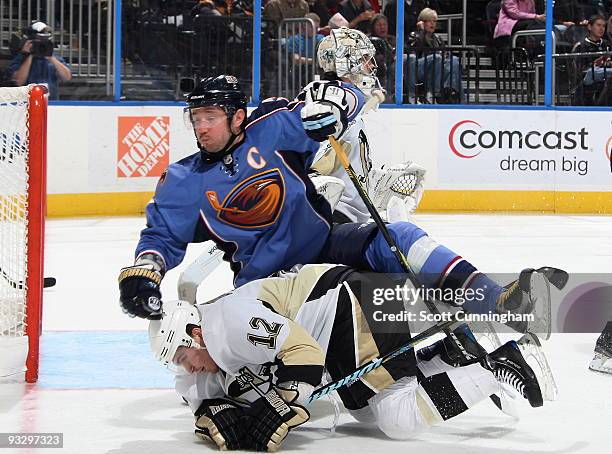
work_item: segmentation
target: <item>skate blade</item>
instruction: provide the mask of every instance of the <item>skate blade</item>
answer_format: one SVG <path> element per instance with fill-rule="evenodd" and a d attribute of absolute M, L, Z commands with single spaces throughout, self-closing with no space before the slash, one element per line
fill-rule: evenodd
<path fill-rule="evenodd" d="M 596 352 L 589 366 L 589 369 L 598 372 L 612 374 L 612 358 L 604 354 Z"/>
<path fill-rule="evenodd" d="M 524 358 L 532 368 L 535 374 L 541 389 L 542 397 L 544 401 L 555 401 L 558 395 L 558 388 L 556 384 L 552 370 L 541 347 L 541 344 L 537 336 L 532 333 L 527 333 L 518 340 L 517 343 Z"/>
<path fill-rule="evenodd" d="M 468 322 L 468 325 L 473 333 L 478 343 L 489 352 L 495 351 L 497 349 L 502 346 L 502 344 L 496 331 L 491 322 L 479 321 L 472 322 Z"/>
<path fill-rule="evenodd" d="M 551 325 L 551 307 L 550 284 L 548 280 L 544 274 L 537 272 L 533 272 L 530 277 L 530 287 L 529 296 L 533 303 L 533 309 L 534 321 L 528 323 L 527 331 L 536 334 L 545 340 L 550 339 L 552 326 Z"/>
<path fill-rule="evenodd" d="M 504 383 L 500 383 L 500 391 L 498 394 L 490 396 L 492 401 L 500 411 L 518 421 L 520 416 L 516 402 L 517 402 L 519 395 L 512 387 Z"/>

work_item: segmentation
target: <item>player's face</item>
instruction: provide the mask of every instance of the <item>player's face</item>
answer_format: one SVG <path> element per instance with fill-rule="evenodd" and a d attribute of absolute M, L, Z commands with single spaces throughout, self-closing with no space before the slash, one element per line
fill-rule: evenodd
<path fill-rule="evenodd" d="M 373 57 L 368 56 L 364 57 L 364 58 L 362 66 L 364 75 L 365 74 L 373 74 L 373 70 L 375 69 L 375 61 Z"/>
<path fill-rule="evenodd" d="M 219 368 L 206 349 L 200 349 L 182 346 L 180 346 L 177 351 L 173 359 L 174 364 L 182 366 L 188 373 L 215 373 L 219 371 Z"/>
<path fill-rule="evenodd" d="M 212 153 L 220 151 L 227 143 L 231 136 L 226 113 L 220 107 L 214 106 L 192 109 L 191 115 L 192 124 L 197 138 L 201 146 L 207 151 Z"/>

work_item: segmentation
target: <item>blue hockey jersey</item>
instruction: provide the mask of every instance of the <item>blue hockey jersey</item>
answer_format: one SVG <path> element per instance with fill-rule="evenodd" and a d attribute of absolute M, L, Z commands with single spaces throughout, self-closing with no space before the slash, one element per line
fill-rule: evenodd
<path fill-rule="evenodd" d="M 147 227 L 142 231 L 135 256 L 153 252 L 163 257 L 167 270 L 177 266 L 183 259 L 188 243 L 212 240 L 224 251 L 224 259 L 228 261 L 235 275 L 234 284 L 238 286 L 300 263 L 314 263 L 319 255 L 331 229 L 331 209 L 323 197 L 319 196 L 307 175 L 309 167 L 320 144 L 307 137 L 299 114 L 304 102 L 277 101 L 265 102 L 251 115 L 243 139 L 222 162 L 210 163 L 203 160 L 199 152 L 170 165 L 159 181 L 153 200 L 146 207 Z M 353 90 L 355 108 L 351 114 L 358 111 L 357 105 L 363 105 L 363 94 Z"/>

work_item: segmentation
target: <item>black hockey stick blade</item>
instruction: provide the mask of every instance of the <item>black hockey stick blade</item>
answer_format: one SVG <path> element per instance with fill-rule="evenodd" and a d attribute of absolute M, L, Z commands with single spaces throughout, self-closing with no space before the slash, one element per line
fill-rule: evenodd
<path fill-rule="evenodd" d="M 559 290 L 563 289 L 567 283 L 569 279 L 569 274 L 564 270 L 553 267 L 546 267 L 539 267 L 536 271 L 541 273 L 545 275 L 545 276 L 553 286 Z"/>

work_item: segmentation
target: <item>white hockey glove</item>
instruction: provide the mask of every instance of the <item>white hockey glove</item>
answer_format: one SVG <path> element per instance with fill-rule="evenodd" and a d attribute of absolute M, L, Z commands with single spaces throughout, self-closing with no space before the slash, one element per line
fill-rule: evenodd
<path fill-rule="evenodd" d="M 312 139 L 319 142 L 325 141 L 331 135 L 338 139 L 343 134 L 347 127 L 348 123 L 348 114 L 350 107 L 347 98 L 347 93 L 340 85 L 339 81 L 331 81 L 323 82 L 315 81 L 304 88 L 305 104 L 301 111 L 302 122 L 307 135 Z"/>
<path fill-rule="evenodd" d="M 334 211 L 336 206 L 341 198 L 345 188 L 345 183 L 339 178 L 331 176 L 322 175 L 315 173 L 309 175 L 309 176 L 315 187 L 318 194 L 323 196 L 331 206 L 332 212 Z"/>
<path fill-rule="evenodd" d="M 426 171 L 423 167 L 408 161 L 404 163 L 399 164 L 386 168 L 372 169 L 369 176 L 370 184 L 370 196 L 375 207 L 380 212 L 386 212 L 387 222 L 406 221 L 406 217 L 415 211 L 422 197 L 424 190 L 423 184 Z"/>

